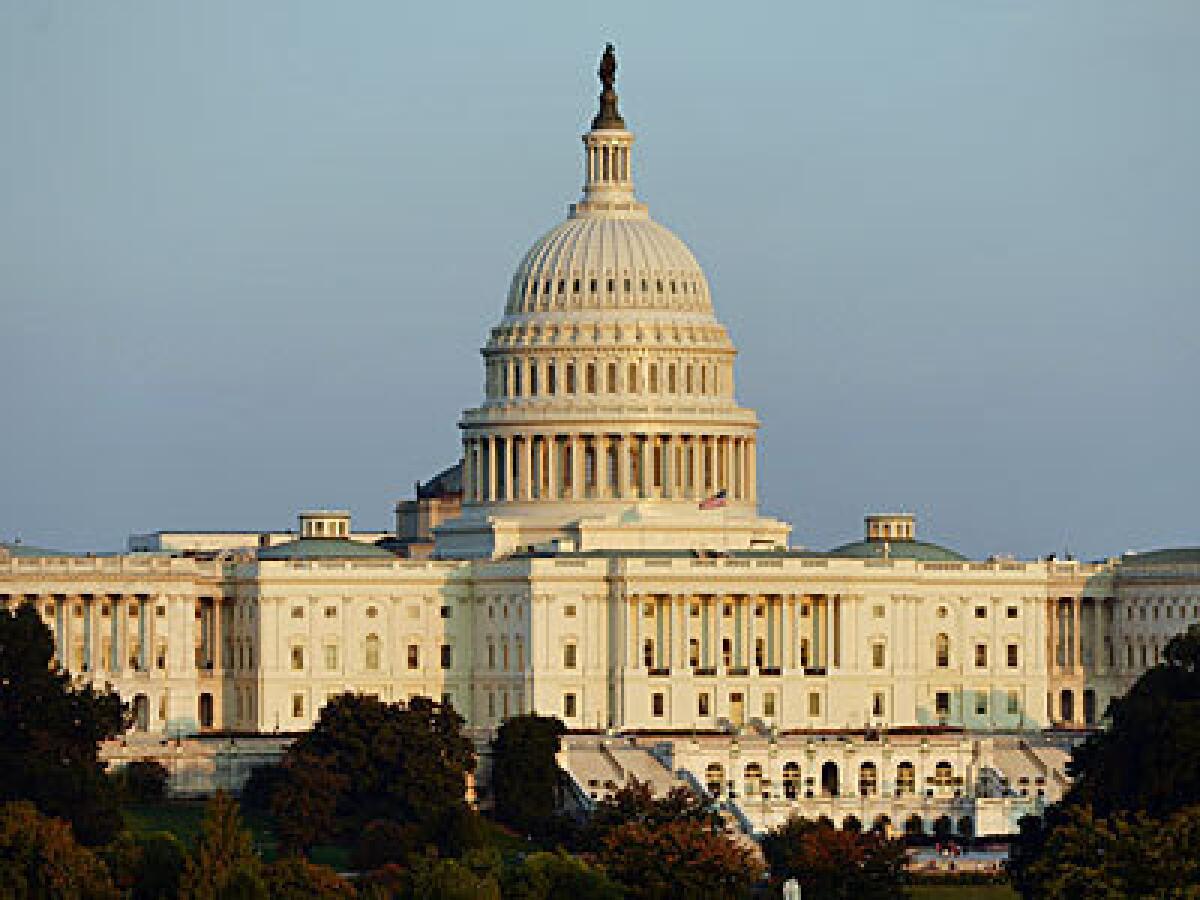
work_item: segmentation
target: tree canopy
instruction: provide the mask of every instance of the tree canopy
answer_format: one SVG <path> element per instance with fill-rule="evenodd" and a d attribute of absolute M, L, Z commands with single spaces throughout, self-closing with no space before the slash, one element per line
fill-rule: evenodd
<path fill-rule="evenodd" d="M 120 896 L 104 864 L 90 851 L 77 843 L 70 827 L 66 822 L 40 814 L 31 802 L 7 802 L 0 807 L 0 896 L 21 900 L 40 898 L 62 898 L 66 900 L 116 900 Z"/>
<path fill-rule="evenodd" d="M 88 846 L 106 843 L 114 837 L 120 825 L 115 787 L 106 777 L 98 757 L 99 743 L 122 733 L 128 725 L 127 711 L 116 692 L 72 684 L 70 675 L 54 662 L 54 637 L 32 604 L 24 604 L 14 612 L 0 611 L 0 801 L 29 800 L 43 813 L 70 821 L 77 839 Z"/>
<path fill-rule="evenodd" d="M 511 827 L 526 834 L 540 832 L 553 817 L 560 803 L 563 774 L 556 761 L 565 727 L 559 718 L 527 714 L 507 719 L 500 727 L 492 744 L 492 786 L 496 817 Z"/>
<path fill-rule="evenodd" d="M 1200 626 L 1193 625 L 1188 631 L 1173 638 L 1165 648 L 1163 662 L 1145 672 L 1124 697 L 1113 701 L 1110 707 L 1111 727 L 1092 736 L 1074 750 L 1068 770 L 1075 780 L 1065 800 L 1069 804 L 1088 804 L 1101 816 L 1117 811 L 1144 811 L 1153 816 L 1163 816 L 1200 802 L 1200 699 Z"/>
<path fill-rule="evenodd" d="M 388 703 L 369 696 L 344 694 L 327 703 L 312 731 L 298 738 L 286 751 L 278 777 L 259 778 L 265 782 L 274 781 L 271 804 L 283 842 L 299 850 L 336 837 L 357 837 L 367 823 L 380 820 L 416 825 L 441 846 L 453 845 L 469 815 L 465 800 L 467 774 L 475 769 L 475 754 L 471 742 L 462 733 L 463 720 L 453 709 L 420 696 L 407 703 Z"/>
<path fill-rule="evenodd" d="M 903 869 L 906 858 L 902 843 L 886 839 L 877 833 L 847 829 L 840 831 L 827 821 L 810 821 L 797 816 L 767 833 L 761 846 L 774 881 L 782 882 L 794 877 L 801 884 L 804 897 L 816 900 L 887 900 L 904 897 Z"/>

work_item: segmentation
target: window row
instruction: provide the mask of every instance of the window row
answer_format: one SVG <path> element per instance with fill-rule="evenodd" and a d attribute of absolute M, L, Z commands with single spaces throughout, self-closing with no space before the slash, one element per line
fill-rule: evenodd
<path fill-rule="evenodd" d="M 377 635 L 369 635 L 364 641 L 362 651 L 362 668 L 371 671 L 382 669 L 384 660 L 382 643 Z M 337 671 L 340 665 L 340 650 L 339 645 L 331 643 L 323 645 L 321 649 L 324 668 L 328 671 Z M 406 645 L 404 658 L 406 669 L 417 670 L 421 668 L 422 648 L 420 644 L 411 643 Z M 300 644 L 294 644 L 290 650 L 290 666 L 293 671 L 304 671 L 307 666 L 307 648 Z M 441 644 L 439 650 L 439 664 L 441 669 L 449 669 L 453 667 L 453 647 L 449 644 Z"/>
<path fill-rule="evenodd" d="M 727 365 L 719 363 L 684 362 L 573 362 L 508 359 L 494 359 L 487 362 L 485 391 L 489 398 L 525 398 L 609 394 L 619 394 L 721 396 L 730 394 L 730 382 L 725 373 Z"/>
<path fill-rule="evenodd" d="M 769 798 L 775 797 L 790 800 L 818 796 L 827 798 L 840 796 L 845 789 L 841 778 L 839 765 L 832 761 L 825 762 L 806 776 L 798 762 L 790 761 L 783 764 L 781 785 L 776 786 L 766 777 L 761 763 L 749 762 L 742 767 L 740 786 L 720 762 L 709 763 L 704 769 L 704 786 L 713 798 L 728 797 L 732 799 L 740 795 L 748 799 Z M 858 796 L 870 797 L 879 795 L 882 788 L 897 796 L 913 796 L 918 791 L 917 767 L 911 761 L 902 761 L 894 768 L 894 782 L 890 785 L 882 785 L 880 769 L 874 761 L 865 761 L 858 766 Z M 925 777 L 925 789 L 929 794 L 965 788 L 964 777 L 955 774 L 952 763 L 943 759 L 935 764 L 932 774 Z"/>

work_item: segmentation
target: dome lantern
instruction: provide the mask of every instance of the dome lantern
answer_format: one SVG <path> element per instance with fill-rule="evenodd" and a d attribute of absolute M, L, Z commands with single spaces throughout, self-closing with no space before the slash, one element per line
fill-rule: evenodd
<path fill-rule="evenodd" d="M 631 152 L 635 136 L 625 128 L 625 123 L 618 110 L 615 89 L 616 59 L 613 44 L 607 44 L 598 73 L 602 84 L 599 110 L 592 122 L 592 129 L 582 137 L 585 148 L 585 173 L 584 200 L 570 206 L 569 213 L 572 218 L 580 217 L 621 215 L 635 217 L 648 217 L 647 208 L 635 200 L 633 189 Z"/>

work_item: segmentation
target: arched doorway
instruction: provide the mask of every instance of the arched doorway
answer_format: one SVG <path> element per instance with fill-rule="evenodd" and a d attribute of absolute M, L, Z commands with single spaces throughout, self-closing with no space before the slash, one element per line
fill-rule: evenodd
<path fill-rule="evenodd" d="M 795 800 L 799 798 L 801 793 L 801 771 L 799 765 L 794 762 L 787 762 L 783 768 L 783 789 L 785 798 L 791 800 Z"/>
<path fill-rule="evenodd" d="M 761 797 L 763 790 L 763 776 L 761 764 L 756 763 L 748 763 L 744 769 L 744 796 L 748 799 Z"/>
<path fill-rule="evenodd" d="M 876 795 L 878 790 L 878 771 L 874 762 L 867 761 L 861 764 L 860 768 L 859 783 L 859 795 L 866 797 L 871 797 Z"/>
<path fill-rule="evenodd" d="M 1061 692 L 1060 701 L 1060 717 L 1062 722 L 1067 723 L 1073 723 L 1075 718 L 1074 711 L 1074 695 L 1072 690 L 1065 689 Z"/>
<path fill-rule="evenodd" d="M 147 695 L 140 693 L 134 696 L 133 704 L 134 728 L 138 731 L 144 732 L 148 730 L 149 724 L 149 705 Z"/>
<path fill-rule="evenodd" d="M 201 728 L 212 728 L 214 716 L 213 709 L 213 698 L 211 693 L 203 693 L 199 695 L 198 708 L 199 719 Z"/>
<path fill-rule="evenodd" d="M 705 774 L 705 786 L 710 795 L 718 799 L 722 794 L 724 787 L 724 773 L 723 766 L 718 763 L 711 763 L 706 767 Z"/>
<path fill-rule="evenodd" d="M 1096 695 L 1093 689 L 1088 689 L 1083 692 L 1084 722 L 1088 725 L 1095 725 L 1097 721 L 1097 714 Z"/>
<path fill-rule="evenodd" d="M 821 770 L 821 790 L 822 796 L 829 797 L 835 797 L 839 796 L 839 776 L 837 764 L 831 761 L 823 763 Z"/>

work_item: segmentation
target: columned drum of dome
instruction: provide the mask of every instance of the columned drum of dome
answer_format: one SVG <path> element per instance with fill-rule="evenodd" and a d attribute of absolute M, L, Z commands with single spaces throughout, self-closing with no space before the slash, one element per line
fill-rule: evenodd
<path fill-rule="evenodd" d="M 633 136 L 617 109 L 615 58 L 610 46 L 601 65 L 600 111 L 584 136 L 584 197 L 569 207 L 568 218 L 535 242 L 520 262 L 511 283 L 504 314 L 482 350 L 485 374 L 483 403 L 463 413 L 463 516 L 439 530 L 439 553 L 490 554 L 551 539 L 575 539 L 583 546 L 683 546 L 717 549 L 786 542 L 786 525 L 757 517 L 756 415 L 735 401 L 734 348 L 726 329 L 715 319 L 706 275 L 685 243 L 653 219 L 633 191 Z"/>

